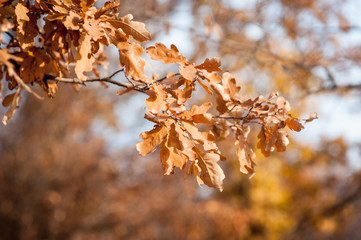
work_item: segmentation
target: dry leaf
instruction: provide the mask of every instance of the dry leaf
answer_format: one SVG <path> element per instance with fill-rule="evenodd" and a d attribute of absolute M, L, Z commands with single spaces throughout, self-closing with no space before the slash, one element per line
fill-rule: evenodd
<path fill-rule="evenodd" d="M 11 97 L 12 99 L 10 107 L 3 118 L 2 121 L 4 125 L 7 125 L 7 122 L 12 119 L 18 107 L 19 103 L 21 99 L 21 94 L 22 88 L 19 86 L 16 92 L 15 92 L 13 97 Z"/>
<path fill-rule="evenodd" d="M 155 125 L 153 129 L 151 131 L 143 132 L 140 136 L 141 139 L 143 139 L 143 142 L 137 143 L 136 146 L 137 149 L 140 154 L 140 155 L 144 156 L 154 151 L 156 146 L 157 146 L 163 142 L 169 131 L 169 130 L 170 129 L 163 125 Z"/>
<path fill-rule="evenodd" d="M 79 15 L 74 11 L 69 11 L 69 13 L 65 15 L 65 19 L 64 19 L 63 23 L 66 28 L 66 29 L 71 30 L 79 30 L 80 28 L 80 24 L 82 21 L 83 20 L 80 15 Z M 62 15 L 63 14 L 59 15 L 62 16 Z M 54 19 L 54 18 L 55 17 L 51 18 Z"/>
<path fill-rule="evenodd" d="M 3 100 L 2 105 L 5 107 L 7 107 L 11 105 L 16 94 L 17 93 L 13 93 L 11 94 L 10 94 L 6 96 L 5 97 Z"/>
<path fill-rule="evenodd" d="M 166 64 L 173 63 L 177 63 L 182 64 L 184 65 L 188 63 L 188 61 L 184 56 L 180 54 L 176 46 L 172 44 L 170 49 L 167 48 L 164 44 L 160 43 L 156 43 L 154 47 L 149 47 L 147 48 L 147 52 L 152 59 L 162 61 Z"/>
<path fill-rule="evenodd" d="M 216 71 L 221 71 L 223 70 L 219 68 L 221 65 L 221 61 L 219 57 L 215 57 L 211 59 L 206 58 L 206 59 L 203 64 L 197 65 L 196 68 L 200 69 L 204 69 L 208 72 L 210 73 Z"/>
<path fill-rule="evenodd" d="M 235 78 L 230 74 L 231 73 L 226 72 L 222 75 L 222 82 L 224 89 L 224 93 L 228 95 L 233 99 L 238 99 L 239 97 L 239 95 L 238 94 L 241 88 L 237 86 Z"/>
<path fill-rule="evenodd" d="M 218 154 L 214 153 L 206 152 L 200 149 L 195 147 L 194 150 L 197 154 L 197 159 L 198 159 L 197 163 L 194 164 L 200 167 L 196 170 L 201 172 L 199 174 L 200 179 L 202 179 L 203 183 L 210 187 L 214 187 L 220 189 L 218 190 L 223 191 L 223 181 L 225 177 L 225 176 L 222 169 L 221 168 L 218 164 L 220 160 L 220 156 Z"/>
<path fill-rule="evenodd" d="M 293 118 L 287 118 L 285 122 L 290 129 L 297 132 L 300 132 L 304 127 L 299 121 Z"/>
<path fill-rule="evenodd" d="M 151 112 L 154 113 L 158 113 L 167 109 L 166 103 L 165 99 L 167 98 L 167 94 L 165 91 L 165 90 L 164 86 L 156 84 L 152 86 L 152 87 L 147 93 L 149 96 L 149 98 L 145 101 L 147 109 Z"/>
<path fill-rule="evenodd" d="M 236 140 L 235 144 L 236 148 L 237 158 L 240 163 L 240 171 L 245 174 L 249 173 L 250 174 L 254 174 L 254 170 L 255 164 L 252 160 L 255 156 L 254 152 L 253 151 L 250 147 L 248 142 L 247 137 L 250 131 L 250 127 L 246 127 L 238 127 L 236 131 Z"/>
<path fill-rule="evenodd" d="M 16 31 L 17 31 L 17 37 L 20 45 L 22 49 L 25 49 L 34 45 L 34 37 L 38 36 L 38 31 L 36 26 L 37 25 L 32 22 L 35 20 L 34 16 L 29 17 L 28 12 L 29 14 L 29 9 L 25 7 L 22 3 L 17 3 L 15 7 L 15 13 L 18 24 Z"/>
<path fill-rule="evenodd" d="M 306 123 L 310 122 L 316 119 L 318 119 L 317 113 L 315 112 L 314 112 L 310 114 L 308 119 L 305 120 Z"/>
<path fill-rule="evenodd" d="M 193 81 L 197 78 L 197 69 L 192 65 L 186 65 L 188 66 L 181 65 L 180 68 L 180 73 L 182 76 L 184 78 L 188 80 Z"/>
<path fill-rule="evenodd" d="M 161 153 L 160 151 L 161 159 L 163 166 L 164 174 L 168 175 L 173 172 L 174 167 L 178 167 L 181 169 L 183 169 L 186 163 L 187 159 L 182 153 L 183 150 L 183 146 L 179 138 L 179 134 L 178 133 L 175 129 L 175 124 L 173 123 L 170 127 L 166 140 L 162 145 Z"/>
<path fill-rule="evenodd" d="M 134 80 L 138 80 L 142 78 L 144 74 L 144 72 L 145 60 L 140 57 L 144 50 L 138 43 L 134 43 L 123 42 L 119 43 L 118 43 L 117 47 L 119 50 L 119 58 L 120 64 L 121 66 L 125 66 L 125 71 L 126 75 L 131 76 Z"/>
<path fill-rule="evenodd" d="M 276 132 L 275 130 L 276 140 L 275 144 L 276 150 L 281 152 L 286 151 L 286 148 L 289 143 L 288 137 L 286 132 L 281 130 L 277 130 Z"/>
<path fill-rule="evenodd" d="M 196 140 L 198 144 L 202 145 L 203 147 L 206 151 L 210 151 L 212 150 L 217 152 L 219 151 L 217 146 L 214 142 L 215 140 L 214 136 L 210 135 L 212 134 L 208 132 L 200 132 L 198 128 L 195 126 L 185 121 L 182 121 L 182 123 L 185 129 L 190 135 L 192 138 Z"/>
<path fill-rule="evenodd" d="M 119 19 L 112 19 L 106 20 L 115 28 L 121 28 L 126 35 L 128 36 L 130 35 L 135 39 L 140 42 L 147 41 L 151 40 L 150 32 L 146 29 L 145 24 L 141 22 L 133 21 L 133 16 L 130 14 L 127 15 Z"/>
<path fill-rule="evenodd" d="M 84 74 L 84 72 L 87 72 L 92 71 L 92 65 L 95 61 L 95 59 L 91 51 L 91 38 L 88 34 L 84 33 L 83 33 L 80 38 L 79 43 L 80 41 L 80 46 L 77 55 L 75 68 L 75 72 L 77 76 L 80 80 L 86 80 L 87 78 Z"/>
<path fill-rule="evenodd" d="M 52 83 L 48 83 L 48 88 L 47 95 L 52 98 L 55 98 L 55 93 L 57 92 L 58 88 L 57 84 L 53 82 Z"/>
<path fill-rule="evenodd" d="M 217 73 L 213 72 L 209 73 L 206 71 L 202 70 L 202 73 L 206 79 L 210 84 L 213 84 L 218 83 L 222 81 L 222 79 Z"/>
<path fill-rule="evenodd" d="M 289 143 L 289 141 L 287 137 L 287 133 L 284 131 L 279 129 L 278 126 L 268 128 L 262 127 L 260 132 L 258 135 L 259 141 L 257 147 L 262 150 L 260 151 L 265 155 L 263 156 L 268 157 L 272 151 L 273 152 L 276 148 L 276 150 L 281 152 L 286 150 L 286 148 Z"/>
<path fill-rule="evenodd" d="M 97 10 L 94 16 L 95 18 L 96 19 L 97 19 L 102 15 L 106 13 L 107 11 L 114 10 L 120 6 L 120 1 L 111 2 L 109 1 L 105 3 L 103 7 Z"/>
<path fill-rule="evenodd" d="M 269 137 L 267 136 L 270 134 L 266 134 L 266 129 L 263 127 L 262 127 L 258 135 L 259 140 L 257 144 L 257 148 L 259 148 L 264 156 L 267 157 L 269 157 L 271 152 L 268 150 L 266 150 L 266 147 L 268 140 Z"/>

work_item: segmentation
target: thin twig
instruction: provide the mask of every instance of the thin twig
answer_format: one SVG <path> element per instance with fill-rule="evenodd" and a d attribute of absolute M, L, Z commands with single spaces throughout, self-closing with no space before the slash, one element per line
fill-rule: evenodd
<path fill-rule="evenodd" d="M 53 81 L 67 83 L 79 84 L 86 85 L 86 83 L 93 82 L 103 82 L 108 83 L 125 88 L 133 88 L 132 90 L 134 90 L 140 92 L 145 93 L 145 90 L 138 88 L 134 88 L 134 84 L 133 86 L 132 86 L 121 83 L 111 79 L 112 78 L 117 74 L 120 72 L 124 71 L 124 67 L 123 69 L 118 70 L 109 76 L 108 77 L 100 78 L 95 78 L 84 80 L 83 80 L 76 78 L 65 78 L 57 77 L 46 79 L 49 81 Z"/>
<path fill-rule="evenodd" d="M 335 84 L 330 87 L 322 87 L 318 89 L 309 91 L 305 91 L 307 92 L 301 97 L 306 97 L 309 95 L 321 93 L 333 92 L 342 91 L 360 90 L 361 90 L 361 84 L 357 84 L 339 85 Z"/>
<path fill-rule="evenodd" d="M 150 87 L 155 83 L 161 82 L 167 79 L 167 76 L 165 76 L 161 78 L 154 81 L 154 82 L 147 85 L 142 88 L 142 90 L 147 91 L 145 90 L 149 90 Z M 179 73 L 175 73 L 174 76 L 178 76 L 182 74 Z"/>
<path fill-rule="evenodd" d="M 108 77 L 110 79 L 120 72 L 124 72 L 124 68 L 123 68 L 119 70 L 118 70 L 112 74 Z"/>

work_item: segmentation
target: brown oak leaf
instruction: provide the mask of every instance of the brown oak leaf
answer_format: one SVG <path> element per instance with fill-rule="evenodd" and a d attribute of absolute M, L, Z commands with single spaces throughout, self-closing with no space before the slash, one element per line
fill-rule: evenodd
<path fill-rule="evenodd" d="M 167 109 L 167 107 L 165 99 L 167 98 L 167 94 L 164 86 L 157 84 L 156 84 L 152 86 L 151 89 L 146 92 L 149 96 L 149 98 L 145 101 L 147 109 L 151 112 L 154 113 L 158 113 Z"/>
<path fill-rule="evenodd" d="M 185 121 L 182 121 L 182 123 L 186 131 L 190 134 L 192 138 L 196 140 L 196 142 L 203 146 L 203 148 L 207 151 L 214 151 L 219 152 L 218 148 L 214 141 L 215 141 L 215 137 L 209 132 L 201 132 L 197 127 L 192 124 Z"/>
<path fill-rule="evenodd" d="M 147 131 L 140 134 L 140 138 L 144 141 L 136 144 L 136 148 L 140 154 L 140 155 L 144 156 L 154 151 L 156 147 L 157 146 L 163 142 L 163 141 L 166 137 L 169 131 L 169 128 L 164 125 L 160 125 L 158 124 L 154 126 L 154 127 L 151 131 Z"/>
<path fill-rule="evenodd" d="M 222 79 L 216 72 L 212 72 L 210 73 L 204 70 L 201 71 L 206 80 L 211 84 L 218 83 L 222 81 Z"/>
<path fill-rule="evenodd" d="M 241 88 L 238 86 L 237 86 L 235 78 L 229 73 L 228 72 L 224 72 L 222 76 L 222 83 L 224 88 L 224 92 L 229 95 L 232 99 L 238 99 L 239 97 L 239 95 L 238 94 Z"/>
<path fill-rule="evenodd" d="M 120 5 L 120 1 L 117 1 L 113 2 L 109 1 L 105 3 L 103 7 L 97 10 L 94 16 L 95 18 L 96 19 L 97 19 L 102 15 L 111 10 L 113 10 L 117 9 Z"/>
<path fill-rule="evenodd" d="M 314 112 L 310 114 L 308 119 L 305 120 L 306 123 L 310 122 L 316 119 L 318 119 L 317 113 L 315 112 Z"/>
<path fill-rule="evenodd" d="M 304 129 L 304 126 L 297 120 L 293 118 L 287 118 L 285 122 L 289 128 L 290 129 L 294 131 L 299 132 L 303 129 Z"/>
<path fill-rule="evenodd" d="M 225 176 L 222 169 L 218 164 L 220 160 L 220 156 L 216 153 L 206 152 L 200 149 L 195 147 L 194 150 L 196 152 L 197 156 L 197 162 L 194 164 L 198 166 L 195 173 L 197 176 L 199 171 L 199 176 L 202 181 L 197 183 L 203 183 L 210 187 L 214 187 L 217 188 L 221 191 L 223 191 L 223 181 L 225 177 Z"/>
<path fill-rule="evenodd" d="M 155 46 L 152 46 L 147 48 L 147 52 L 153 60 L 158 60 L 162 61 L 166 64 L 173 63 L 177 63 L 185 65 L 185 64 L 189 63 L 187 59 L 182 55 L 179 52 L 176 46 L 172 44 L 170 49 L 167 48 L 164 44 L 160 43 L 156 43 Z"/>
<path fill-rule="evenodd" d="M 119 58 L 120 64 L 121 66 L 125 66 L 125 71 L 126 75 L 131 76 L 134 80 L 138 80 L 142 78 L 144 74 L 144 72 L 145 60 L 140 57 L 144 50 L 138 43 L 121 42 L 117 44 L 117 48 L 119 49 Z"/>
<path fill-rule="evenodd" d="M 192 81 L 196 79 L 197 77 L 197 69 L 192 65 L 186 65 L 188 66 L 181 65 L 180 68 L 180 73 L 182 76 L 184 78 L 190 81 Z"/>
<path fill-rule="evenodd" d="M 208 72 L 210 73 L 216 71 L 221 71 L 223 70 L 219 68 L 221 65 L 221 61 L 219 57 L 215 57 L 211 59 L 206 58 L 206 60 L 201 64 L 196 66 L 196 68 L 200 69 L 204 69 Z"/>
<path fill-rule="evenodd" d="M 166 139 L 162 145 L 161 146 L 161 152 L 160 150 L 161 160 L 163 165 L 164 175 L 168 175 L 173 172 L 174 167 L 178 167 L 182 170 L 186 164 L 187 158 L 182 152 L 183 152 L 183 145 L 179 138 L 179 134 L 178 133 L 175 129 L 175 125 L 176 124 L 172 123 Z"/>
<path fill-rule="evenodd" d="M 133 16 L 129 14 L 119 19 L 111 19 L 107 20 L 113 27 L 117 28 L 121 28 L 123 31 L 127 36 L 131 36 L 135 39 L 140 42 L 147 41 L 151 40 L 150 32 L 146 29 L 145 24 L 141 22 L 133 21 Z"/>
<path fill-rule="evenodd" d="M 289 143 L 289 141 L 287 137 L 287 133 L 284 131 L 279 129 L 277 125 L 273 127 L 267 127 L 269 128 L 262 127 L 260 132 L 258 135 L 259 141 L 257 145 L 257 147 L 262 150 L 261 151 L 264 155 L 266 157 L 270 156 L 270 153 L 274 151 L 275 149 L 278 151 L 285 151 L 287 146 Z"/>
<path fill-rule="evenodd" d="M 216 122 L 212 119 L 212 115 L 209 113 L 207 113 L 207 112 L 212 105 L 210 102 L 208 102 L 201 105 L 202 106 L 193 105 L 189 111 L 185 110 L 178 116 L 182 119 L 195 122 L 196 123 L 201 123 L 212 124 Z"/>
<path fill-rule="evenodd" d="M 34 16 L 29 14 L 29 9 L 26 7 L 21 3 L 17 3 L 15 7 L 15 12 L 16 18 L 18 23 L 16 31 L 17 31 L 17 38 L 22 49 L 25 49 L 34 45 L 34 39 L 38 34 L 38 30 L 36 24 L 32 23 L 37 20 Z"/>
<path fill-rule="evenodd" d="M 89 34 L 83 33 L 80 38 L 79 43 L 80 41 L 80 46 L 77 55 L 75 67 L 75 72 L 77 76 L 80 80 L 86 80 L 87 78 L 84 74 L 84 72 L 87 72 L 92 71 L 92 65 L 95 61 L 95 59 L 92 53 L 91 48 L 91 38 Z"/>
<path fill-rule="evenodd" d="M 239 126 L 236 131 L 236 139 L 235 143 L 236 149 L 237 158 L 240 163 L 240 171 L 245 174 L 249 173 L 250 174 L 254 174 L 254 170 L 255 164 L 252 160 L 253 157 L 254 159 L 255 154 L 251 148 L 250 149 L 249 143 L 247 139 L 247 137 L 250 131 L 250 127 L 249 126 L 245 127 Z"/>
<path fill-rule="evenodd" d="M 4 116 L 2 120 L 3 124 L 6 125 L 7 125 L 8 120 L 11 120 L 13 117 L 18 107 L 19 103 L 21 99 L 21 93 L 22 89 L 20 85 L 17 90 L 11 98 L 11 100 L 10 107 Z"/>

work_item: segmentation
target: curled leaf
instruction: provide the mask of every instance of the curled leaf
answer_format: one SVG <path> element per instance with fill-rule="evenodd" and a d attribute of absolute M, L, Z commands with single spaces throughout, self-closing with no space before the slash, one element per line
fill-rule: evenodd
<path fill-rule="evenodd" d="M 215 57 L 211 59 L 206 58 L 206 60 L 201 64 L 196 66 L 196 68 L 201 69 L 207 70 L 207 72 L 211 72 L 209 73 L 216 71 L 221 71 L 223 70 L 219 68 L 221 65 L 221 61 L 219 57 Z"/>
<path fill-rule="evenodd" d="M 138 80 L 142 78 L 144 74 L 144 72 L 145 60 L 140 57 L 144 50 L 141 46 L 137 43 L 119 42 L 117 46 L 119 50 L 119 58 L 120 64 L 121 66 L 125 66 L 125 71 L 126 75 L 131 76 L 134 80 Z"/>
<path fill-rule="evenodd" d="M 77 76 L 80 80 L 86 80 L 87 78 L 84 74 L 84 72 L 87 72 L 92 71 L 92 65 L 95 61 L 95 59 L 92 53 L 91 48 L 91 38 L 89 34 L 83 33 L 80 38 L 79 43 L 80 41 L 80 46 L 77 55 L 75 68 L 75 72 Z"/>
<path fill-rule="evenodd" d="M 199 170 L 199 176 L 203 183 L 210 187 L 214 187 L 220 189 L 218 190 L 223 191 L 223 181 L 225 177 L 225 176 L 222 169 L 218 164 L 220 160 L 220 156 L 216 153 L 206 152 L 200 149 L 195 147 L 194 150 L 197 154 L 197 159 L 198 161 L 194 164 L 199 167 L 195 168 L 195 169 L 198 173 Z"/>
<path fill-rule="evenodd" d="M 157 146 L 163 142 L 169 131 L 169 130 L 170 129 L 163 125 L 155 125 L 155 126 L 151 131 L 143 132 L 140 136 L 143 140 L 144 141 L 136 144 L 136 148 L 141 155 L 144 156 L 154 151 L 156 147 Z"/>
<path fill-rule="evenodd" d="M 164 44 L 160 43 L 156 43 L 155 46 L 149 47 L 147 48 L 147 52 L 153 60 L 158 60 L 162 61 L 166 64 L 173 63 L 185 64 L 189 62 L 188 61 L 184 56 L 180 54 L 176 46 L 172 44 L 170 49 L 167 48 Z"/>
<path fill-rule="evenodd" d="M 2 105 L 5 107 L 7 107 L 11 105 L 16 94 L 17 93 L 13 93 L 8 95 L 3 99 Z"/>
<path fill-rule="evenodd" d="M 107 20 L 113 27 L 117 28 L 121 28 L 123 31 L 127 36 L 131 36 L 135 39 L 140 42 L 147 41 L 151 40 L 150 32 L 146 29 L 145 24 L 141 22 L 133 21 L 133 16 L 129 14 L 119 19 L 111 19 Z"/>
<path fill-rule="evenodd" d="M 253 151 L 250 147 L 248 142 L 247 137 L 250 131 L 250 127 L 238 127 L 236 131 L 236 139 L 235 144 L 236 148 L 237 158 L 240 163 L 240 171 L 243 173 L 248 174 L 246 173 L 254 174 L 254 170 L 255 164 L 252 159 L 255 155 Z"/>
<path fill-rule="evenodd" d="M 9 98 L 12 98 L 8 100 L 11 100 L 10 107 L 3 118 L 2 121 L 4 125 L 7 125 L 8 120 L 11 120 L 13 117 L 18 107 L 18 105 L 21 99 L 21 93 L 22 89 L 20 85 L 17 90 L 12 97 Z"/>
<path fill-rule="evenodd" d="M 315 112 L 314 112 L 310 114 L 308 119 L 305 120 L 306 123 L 310 122 L 316 119 L 318 119 L 317 113 Z"/>
<path fill-rule="evenodd" d="M 285 122 L 290 129 L 297 132 L 300 132 L 304 127 L 299 121 L 293 118 L 287 118 Z"/>

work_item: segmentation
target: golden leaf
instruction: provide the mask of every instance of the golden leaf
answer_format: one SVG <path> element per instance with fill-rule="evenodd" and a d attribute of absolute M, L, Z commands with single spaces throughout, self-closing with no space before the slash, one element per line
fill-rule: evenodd
<path fill-rule="evenodd" d="M 53 82 L 49 83 L 48 84 L 47 95 L 52 98 L 56 97 L 55 96 L 56 91 L 57 93 L 58 88 L 57 84 Z"/>
<path fill-rule="evenodd" d="M 215 72 L 208 73 L 208 72 L 203 70 L 201 71 L 204 76 L 209 83 L 212 84 L 218 83 L 222 81 L 221 77 Z"/>
<path fill-rule="evenodd" d="M 236 139 L 235 144 L 236 148 L 237 158 L 240 163 L 240 171 L 245 174 L 249 173 L 250 174 L 254 174 L 254 170 L 255 164 L 252 160 L 253 159 L 255 155 L 252 149 L 251 149 L 247 140 L 247 137 L 250 131 L 250 127 L 243 127 L 241 126 L 237 128 L 236 133 Z"/>
<path fill-rule="evenodd" d="M 266 157 L 270 156 L 270 151 L 267 151 L 266 148 L 267 143 L 268 139 L 268 134 L 266 134 L 266 129 L 263 127 L 262 127 L 258 135 L 259 140 L 257 144 L 257 148 L 259 148 L 264 156 Z"/>
<path fill-rule="evenodd" d="M 191 107 L 190 112 L 192 116 L 197 115 L 203 114 L 207 112 L 212 106 L 212 103 L 208 102 L 207 102 L 205 103 L 204 103 L 200 106 L 194 105 Z"/>
<path fill-rule="evenodd" d="M 140 42 L 147 41 L 151 40 L 150 32 L 147 30 L 144 23 L 135 21 L 132 21 L 133 17 L 131 14 L 129 14 L 119 19 L 111 19 L 107 20 L 113 27 L 117 28 L 121 28 L 126 35 L 128 36 L 130 35 L 135 39 Z"/>
<path fill-rule="evenodd" d="M 63 22 L 63 23 L 67 30 L 79 30 L 80 28 L 80 24 L 83 20 L 80 15 L 79 15 L 74 11 L 69 11 L 69 12 L 66 16 Z"/>
<path fill-rule="evenodd" d="M 22 3 L 17 3 L 15 7 L 15 13 L 18 24 L 16 31 L 17 31 L 17 38 L 22 49 L 25 49 L 29 47 L 34 45 L 34 39 L 38 34 L 38 30 L 36 24 L 33 23 L 33 21 L 36 21 L 34 15 L 28 15 L 29 11 Z"/>
<path fill-rule="evenodd" d="M 164 174 L 168 175 L 173 172 L 174 167 L 178 167 L 181 169 L 183 169 L 186 163 L 187 159 L 187 157 L 182 153 L 183 149 L 183 145 L 180 141 L 178 132 L 175 130 L 175 126 L 174 122 L 171 126 L 166 139 L 164 143 L 163 143 L 161 147 L 162 147 L 160 154 L 161 156 L 161 160 L 163 164 Z"/>
<path fill-rule="evenodd" d="M 192 65 L 186 65 L 188 66 L 181 65 L 180 68 L 180 73 L 182 76 L 184 78 L 191 81 L 195 80 L 197 77 L 197 69 Z"/>
<path fill-rule="evenodd" d="M 274 132 L 276 136 L 276 140 L 275 144 L 276 150 L 281 152 L 286 151 L 286 148 L 289 143 L 289 141 L 287 137 L 287 133 L 286 132 L 281 130 L 278 130 Z"/>
<path fill-rule="evenodd" d="M 109 1 L 105 3 L 104 6 L 96 11 L 95 16 L 94 14 L 95 19 L 97 19 L 102 15 L 106 13 L 108 11 L 113 10 L 119 7 L 120 5 L 120 1 L 111 2 Z"/>
<path fill-rule="evenodd" d="M 210 102 L 206 102 L 208 103 L 205 103 L 200 106 L 193 105 L 190 111 L 191 117 L 192 120 L 196 123 L 214 124 L 215 122 L 216 121 L 212 118 L 212 114 L 208 113 L 206 113 L 212 105 Z"/>
<path fill-rule="evenodd" d="M 215 138 L 214 137 L 210 132 L 200 132 L 198 128 L 192 124 L 185 121 L 182 121 L 182 123 L 185 129 L 191 136 L 194 139 L 200 144 L 201 144 L 206 151 L 210 151 L 212 150 L 217 152 L 219 151 L 217 146 L 214 142 Z"/>
<path fill-rule="evenodd" d="M 221 71 L 223 70 L 219 68 L 221 65 L 221 61 L 219 57 L 215 57 L 211 59 L 206 58 L 206 60 L 201 64 L 196 66 L 196 68 L 200 69 L 204 69 L 208 71 L 206 72 Z"/>
<path fill-rule="evenodd" d="M 202 179 L 203 183 L 210 187 L 214 187 L 220 189 L 218 190 L 223 191 L 223 181 L 225 177 L 225 176 L 222 169 L 221 168 L 218 164 L 220 160 L 220 156 L 218 154 L 214 153 L 206 152 L 200 149 L 195 147 L 194 150 L 197 154 L 197 163 L 194 164 L 200 168 L 195 168 L 199 171 L 200 169 L 199 177 Z"/>
<path fill-rule="evenodd" d="M 239 95 L 238 94 L 241 88 L 238 86 L 237 86 L 235 78 L 230 74 L 231 73 L 226 72 L 222 75 L 222 82 L 224 89 L 224 93 L 225 93 L 231 97 L 233 99 L 238 99 L 239 97 Z"/>
<path fill-rule="evenodd" d="M 290 129 L 297 132 L 300 132 L 304 127 L 299 121 L 293 118 L 287 118 L 285 122 Z"/>
<path fill-rule="evenodd" d="M 137 43 L 136 43 L 121 42 L 117 44 L 117 48 L 119 49 L 119 58 L 120 64 L 121 66 L 125 66 L 125 74 L 132 77 L 134 80 L 138 80 L 142 78 L 144 74 L 144 71 L 145 61 L 139 56 L 143 53 L 144 49 Z"/>
<path fill-rule="evenodd" d="M 260 132 L 258 135 L 259 141 L 257 147 L 262 150 L 261 151 L 264 155 L 266 157 L 270 156 L 270 153 L 274 151 L 276 148 L 276 150 L 281 152 L 286 150 L 286 148 L 289 143 L 289 141 L 287 137 L 287 133 L 285 131 L 278 129 L 278 128 L 277 124 L 276 126 L 269 128 L 265 129 L 267 128 L 262 127 Z"/>
<path fill-rule="evenodd" d="M 147 109 L 151 112 L 154 113 L 158 113 L 162 111 L 162 110 L 166 110 L 167 108 L 165 99 L 167 98 L 167 94 L 165 91 L 165 90 L 164 86 L 156 84 L 152 86 L 152 87 L 150 90 L 146 92 L 149 96 L 149 98 L 145 101 Z"/>
<path fill-rule="evenodd" d="M 188 63 L 188 61 L 184 56 L 180 54 L 176 46 L 172 44 L 170 49 L 167 48 L 164 44 L 160 43 L 156 43 L 155 46 L 149 47 L 147 48 L 147 52 L 153 60 L 158 60 L 162 61 L 166 64 L 173 63 L 177 63 L 182 64 L 184 65 Z"/>
<path fill-rule="evenodd" d="M 91 38 L 88 34 L 84 33 L 83 33 L 80 38 L 79 43 L 80 41 L 80 46 L 77 55 L 75 67 L 75 72 L 77 76 L 80 80 L 86 80 L 87 78 L 84 74 L 84 72 L 87 72 L 92 71 L 92 65 L 95 61 L 95 59 L 91 51 Z"/>
<path fill-rule="evenodd" d="M 144 141 L 136 144 L 136 148 L 140 154 L 140 155 L 144 156 L 154 151 L 156 146 L 157 146 L 163 142 L 169 131 L 169 130 L 170 129 L 163 125 L 158 125 L 157 123 L 151 131 L 149 131 L 141 133 L 140 138 Z"/>
<path fill-rule="evenodd" d="M 315 112 L 314 112 L 310 114 L 308 119 L 305 120 L 306 123 L 310 122 L 316 119 L 318 119 L 317 113 Z"/>
<path fill-rule="evenodd" d="M 22 3 L 17 3 L 15 7 L 15 13 L 17 20 L 20 26 L 24 21 L 30 21 L 30 19 L 27 14 L 29 11 L 29 9 L 25 7 Z M 21 31 L 23 31 L 24 30 L 20 27 Z M 24 34 L 25 34 L 25 32 L 21 32 Z"/>

